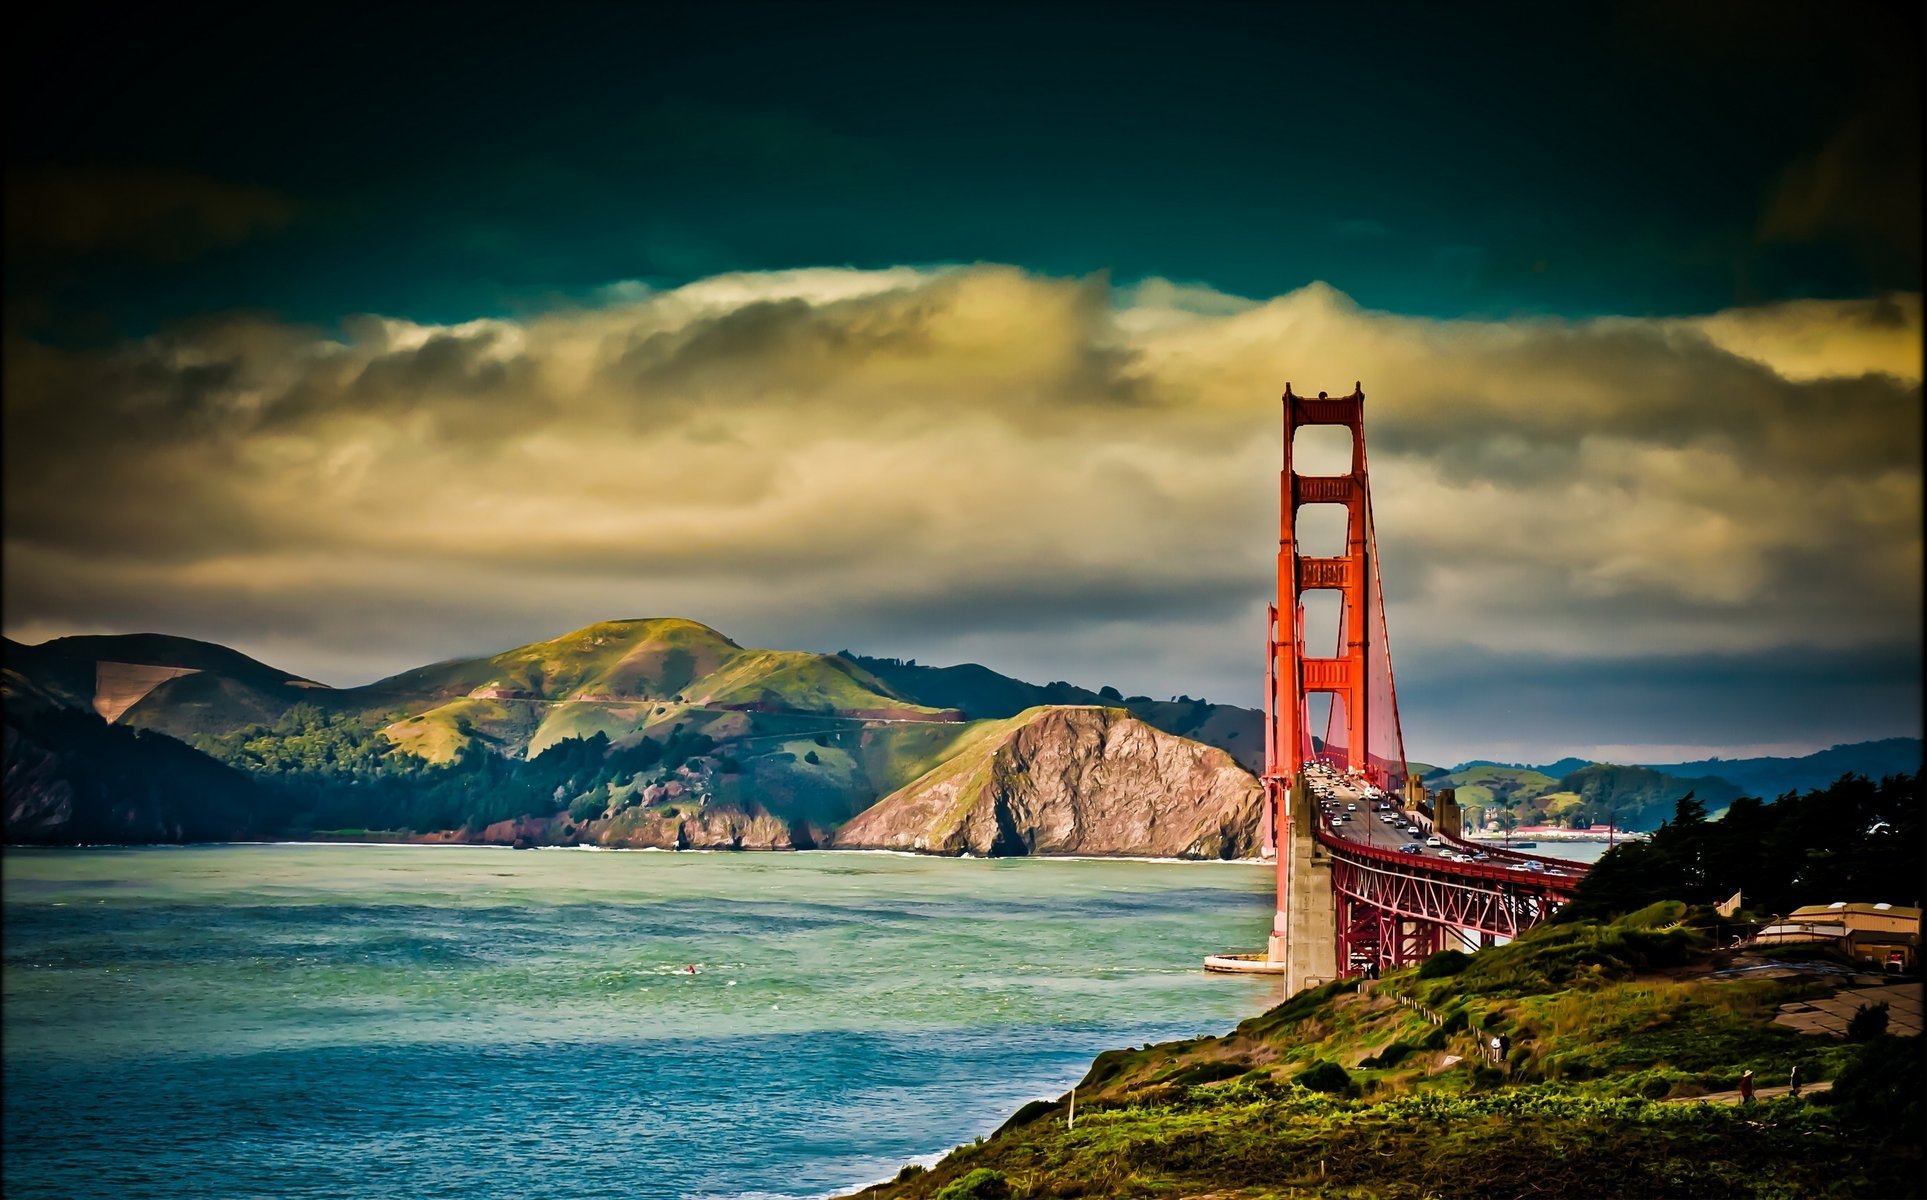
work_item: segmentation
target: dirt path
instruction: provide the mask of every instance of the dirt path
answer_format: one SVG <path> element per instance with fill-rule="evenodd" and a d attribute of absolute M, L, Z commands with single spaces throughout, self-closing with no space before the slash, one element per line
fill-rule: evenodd
<path fill-rule="evenodd" d="M 1666 1103 L 1709 1103 L 1736 1104 L 1740 1102 L 1740 1094 L 1736 1089 L 1691 1097 L 1671 1099 Z M 1755 1087 L 1755 1101 L 1781 1097 L 1789 1093 L 1790 1087 L 1784 1086 Z M 1824 1080 L 1802 1085 L 1801 1096 L 1832 1090 L 1832 1081 Z"/>

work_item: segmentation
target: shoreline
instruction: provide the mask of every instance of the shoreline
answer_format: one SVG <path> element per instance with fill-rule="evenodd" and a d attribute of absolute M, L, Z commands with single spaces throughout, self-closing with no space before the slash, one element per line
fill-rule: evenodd
<path fill-rule="evenodd" d="M 954 855 L 889 849 L 842 847 L 787 849 L 706 847 L 679 849 L 656 847 L 610 847 L 582 844 L 521 847 L 526 850 L 677 855 L 806 854 L 882 855 L 903 858 L 987 862 L 1049 861 L 1054 862 L 1135 862 L 1159 864 L 1247 866 L 1273 867 L 1276 860 L 1257 858 L 1226 859 L 1161 857 L 1138 855 L 1064 855 L 1038 854 L 983 857 L 969 854 Z M 336 846 L 369 848 L 517 850 L 513 845 L 494 842 L 314 839 L 128 843 L 79 843 L 59 845 L 5 843 L 0 849 L 8 851 L 47 851 L 153 849 L 179 849 L 248 846 Z"/>

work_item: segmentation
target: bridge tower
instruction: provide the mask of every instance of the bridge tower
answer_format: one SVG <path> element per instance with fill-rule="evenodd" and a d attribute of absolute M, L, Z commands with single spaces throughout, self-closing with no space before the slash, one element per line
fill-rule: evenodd
<path fill-rule="evenodd" d="M 1307 698 L 1323 692 L 1332 698 L 1318 752 L 1340 769 L 1353 769 L 1394 795 L 1406 786 L 1406 772 L 1394 698 L 1377 566 L 1363 425 L 1364 393 L 1358 383 L 1350 396 L 1298 397 L 1288 383 L 1283 398 L 1283 462 L 1280 479 L 1280 527 L 1276 571 L 1276 602 L 1269 608 L 1266 769 L 1263 778 L 1277 858 L 1277 907 L 1266 960 L 1283 966 L 1288 991 L 1339 974 L 1335 903 L 1329 880 L 1329 862 L 1311 837 L 1314 813 L 1302 783 L 1303 766 L 1315 755 Z M 1341 426 L 1350 432 L 1350 470 L 1338 476 L 1301 475 L 1291 459 L 1297 430 L 1310 426 Z M 1344 553 L 1333 558 L 1301 554 L 1297 533 L 1298 513 L 1306 504 L 1335 504 L 1346 510 Z M 1303 594 L 1327 589 L 1339 593 L 1341 613 L 1336 645 L 1329 655 L 1314 655 L 1305 643 Z"/>

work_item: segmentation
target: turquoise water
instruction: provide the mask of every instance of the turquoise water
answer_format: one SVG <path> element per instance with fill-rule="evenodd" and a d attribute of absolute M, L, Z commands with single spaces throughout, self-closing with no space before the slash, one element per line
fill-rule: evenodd
<path fill-rule="evenodd" d="M 1045 860 L 974 861 L 873 854 L 660 854 L 470 848 L 277 845 L 5 852 L 4 1183 L 8 1197 L 806 1197 L 855 1188 L 991 1130 L 1027 1099 L 1062 1094 L 1101 1049 L 1223 1030 L 1277 1001 L 1275 980 L 1204 975 L 1202 953 L 1261 946 L 1269 924 L 1270 872 L 1254 865 Z"/>

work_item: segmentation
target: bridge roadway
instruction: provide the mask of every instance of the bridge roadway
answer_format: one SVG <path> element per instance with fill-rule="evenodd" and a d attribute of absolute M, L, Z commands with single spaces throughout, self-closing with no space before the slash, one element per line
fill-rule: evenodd
<path fill-rule="evenodd" d="M 1429 846 L 1430 834 L 1405 830 L 1381 819 L 1390 814 L 1424 828 L 1418 814 L 1398 810 L 1378 811 L 1374 803 L 1401 804 L 1402 796 L 1374 800 L 1362 783 L 1316 768 L 1307 773 L 1315 791 L 1324 790 L 1312 835 L 1329 853 L 1340 971 L 1355 972 L 1375 963 L 1387 968 L 1413 963 L 1451 944 L 1471 949 L 1515 938 L 1571 898 L 1586 869 L 1582 864 L 1484 847 L 1438 835 L 1443 845 Z M 1416 852 L 1403 848 L 1419 842 Z"/>
<path fill-rule="evenodd" d="M 1443 846 L 1425 845 L 1428 834 L 1423 828 L 1411 833 L 1379 819 L 1392 814 L 1414 824 L 1421 824 L 1420 815 L 1401 808 L 1403 796 L 1389 794 L 1380 801 L 1370 801 L 1362 782 L 1312 768 L 1311 783 L 1328 788 L 1330 799 L 1318 798 L 1320 808 L 1319 831 L 1322 840 L 1347 842 L 1388 853 L 1401 853 L 1401 848 L 1416 842 L 1423 848 L 1420 854 L 1402 854 L 1403 863 L 1429 873 L 1473 879 L 1529 882 L 1535 879 L 1551 885 L 1550 890 L 1569 893 L 1586 871 L 1585 864 L 1442 837 Z M 1486 854 L 1486 861 L 1459 862 L 1448 855 Z M 1391 813 L 1374 810 L 1374 803 L 1391 803 Z M 1539 871 L 1513 870 L 1528 863 L 1539 864 Z M 1330 823 L 1335 815 L 1346 818 L 1341 824 Z"/>

